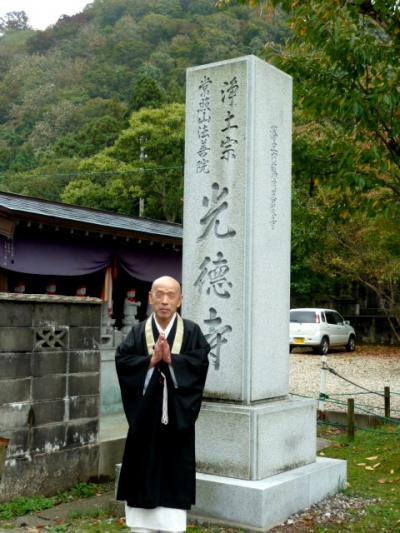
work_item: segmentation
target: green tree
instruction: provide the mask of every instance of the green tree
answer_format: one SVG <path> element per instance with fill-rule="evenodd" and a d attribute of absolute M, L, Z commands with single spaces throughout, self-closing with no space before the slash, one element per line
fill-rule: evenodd
<path fill-rule="evenodd" d="M 69 181 L 77 175 L 79 160 L 67 158 L 69 159 L 63 159 L 53 160 L 47 164 L 33 169 L 29 172 L 25 170 L 22 172 L 9 172 L 0 175 L 0 190 L 35 197 L 46 199 L 52 201 L 59 201 L 62 193 Z"/>
<path fill-rule="evenodd" d="M 346 187 L 352 185 L 363 191 L 381 187 L 391 192 L 392 198 L 390 202 L 398 203 L 400 194 L 400 102 L 400 64 L 396 59 L 400 53 L 400 10 L 397 2 L 389 2 L 385 0 L 337 0 L 333 1 L 307 0 L 300 2 L 296 0 L 244 1 L 238 3 L 257 4 L 283 8 L 288 12 L 291 34 L 285 45 L 277 48 L 275 44 L 269 44 L 264 55 L 294 77 L 296 82 L 295 103 L 301 110 L 301 121 L 297 125 L 307 125 L 298 134 L 308 146 L 308 166 L 312 169 L 314 161 L 321 157 L 320 151 L 314 154 L 307 124 L 312 126 L 314 135 L 316 122 L 319 126 L 320 134 L 330 146 L 323 157 L 336 172 L 325 176 L 327 184 Z M 229 4 L 230 0 L 222 0 L 219 4 Z"/>
<path fill-rule="evenodd" d="M 165 94 L 159 84 L 153 79 L 143 74 L 137 78 L 133 87 L 132 92 L 131 107 L 132 111 L 136 111 L 144 107 L 152 108 L 159 107 L 165 99 Z"/>
<path fill-rule="evenodd" d="M 28 17 L 25 11 L 13 11 L 6 13 L 5 17 L 0 17 L 0 33 L 4 33 L 17 31 L 26 30 L 30 28 L 28 24 Z"/>
<path fill-rule="evenodd" d="M 143 198 L 145 207 L 144 216 L 176 222 L 182 221 L 184 136 L 184 106 L 180 104 L 169 104 L 155 109 L 143 108 L 131 115 L 128 128 L 121 133 L 113 146 L 81 162 L 79 169 L 79 176 L 67 186 L 62 196 L 63 201 L 88 206 L 114 210 L 129 214 L 138 214 L 139 198 Z"/>
<path fill-rule="evenodd" d="M 397 58 L 400 51 L 400 10 L 397 2 L 358 0 L 346 1 L 296 0 L 238 1 L 242 4 L 257 5 L 262 12 L 277 13 L 282 8 L 288 15 L 290 33 L 284 44 L 266 43 L 264 57 L 293 76 L 295 81 L 293 155 L 293 176 L 292 286 L 297 295 L 307 295 L 310 300 L 322 290 L 328 295 L 333 294 L 338 284 L 360 283 L 377 295 L 390 320 L 397 316 L 400 298 L 398 277 L 399 237 L 398 228 L 393 221 L 398 220 L 400 195 L 400 114 L 400 67 Z M 223 1 L 219 4 L 231 4 L 230 0 Z"/>

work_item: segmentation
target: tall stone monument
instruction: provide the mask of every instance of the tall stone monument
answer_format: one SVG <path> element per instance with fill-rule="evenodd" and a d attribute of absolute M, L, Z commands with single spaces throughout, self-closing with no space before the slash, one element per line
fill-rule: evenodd
<path fill-rule="evenodd" d="M 188 69 L 187 77 L 184 230 L 183 272 L 184 316 L 199 323 L 211 346 L 209 375 L 207 380 L 204 403 L 197 426 L 196 450 L 198 465 L 196 514 L 256 529 L 273 526 L 291 514 L 336 491 L 346 480 L 346 464 L 342 461 L 316 458 L 316 421 L 314 400 L 295 399 L 288 395 L 288 320 L 289 316 L 291 176 L 291 128 L 292 84 L 291 77 L 252 55 L 236 59 Z"/>

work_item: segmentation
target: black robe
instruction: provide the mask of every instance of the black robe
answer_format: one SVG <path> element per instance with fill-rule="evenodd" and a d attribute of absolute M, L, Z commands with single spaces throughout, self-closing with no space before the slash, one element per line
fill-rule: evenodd
<path fill-rule="evenodd" d="M 116 498 L 125 502 L 131 507 L 152 508 L 160 506 L 188 510 L 195 501 L 195 438 L 194 425 L 199 413 L 208 366 L 208 353 L 210 348 L 199 327 L 189 320 L 184 320 L 184 334 L 180 354 L 172 354 L 172 365 L 175 377 L 176 387 L 171 376 L 169 365 L 163 362 L 156 365 L 144 395 L 143 394 L 144 384 L 150 361 L 145 340 L 145 321 L 135 325 L 125 339 L 117 349 L 116 356 L 116 367 L 120 385 L 123 404 L 129 426 Z M 166 376 L 168 391 L 168 414 L 169 420 L 167 425 L 161 424 L 163 389 L 161 372 Z M 171 348 L 175 336 L 177 319 L 167 339 Z M 154 340 L 157 340 L 159 333 L 152 319 Z"/>

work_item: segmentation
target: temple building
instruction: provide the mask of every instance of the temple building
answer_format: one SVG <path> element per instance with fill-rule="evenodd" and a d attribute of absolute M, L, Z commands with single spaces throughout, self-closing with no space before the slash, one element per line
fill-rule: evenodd
<path fill-rule="evenodd" d="M 114 327 L 121 329 L 124 324 L 124 305 L 127 300 L 142 303 L 137 308 L 137 318 L 146 316 L 147 296 L 151 281 L 161 275 L 166 274 L 181 279 L 182 226 L 175 224 L 64 204 L 8 193 L 0 193 L 0 292 L 10 292 L 40 294 L 90 296 L 101 297 L 107 304 L 107 314 Z"/>

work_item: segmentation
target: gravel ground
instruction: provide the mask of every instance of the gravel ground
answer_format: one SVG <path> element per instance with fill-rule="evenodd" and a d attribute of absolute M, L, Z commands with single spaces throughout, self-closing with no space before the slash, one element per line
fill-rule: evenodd
<path fill-rule="evenodd" d="M 270 533 L 296 532 L 301 533 L 313 528 L 314 525 L 333 524 L 337 525 L 337 530 L 340 531 L 340 524 L 352 522 L 357 518 L 365 514 L 364 507 L 377 501 L 369 498 L 369 500 L 357 497 L 348 497 L 342 494 L 336 494 L 301 512 L 293 515 L 284 523 L 270 530 Z"/>
<path fill-rule="evenodd" d="M 389 386 L 391 393 L 391 415 L 400 419 L 400 348 L 376 346 L 378 347 L 361 347 L 351 354 L 337 350 L 328 354 L 327 359 L 328 366 L 347 379 L 370 390 L 383 394 L 385 386 Z M 290 362 L 289 389 L 290 393 L 318 398 L 320 390 L 321 357 L 314 355 L 312 351 L 304 348 L 296 348 L 290 356 Z M 356 412 L 362 413 L 364 409 L 383 415 L 384 411 L 384 400 L 382 396 L 368 393 L 338 377 L 330 372 L 326 371 L 326 386 L 325 393 L 333 399 L 346 403 L 349 396 L 355 398 Z M 326 409 L 339 410 L 346 410 L 346 406 L 326 401 Z"/>

